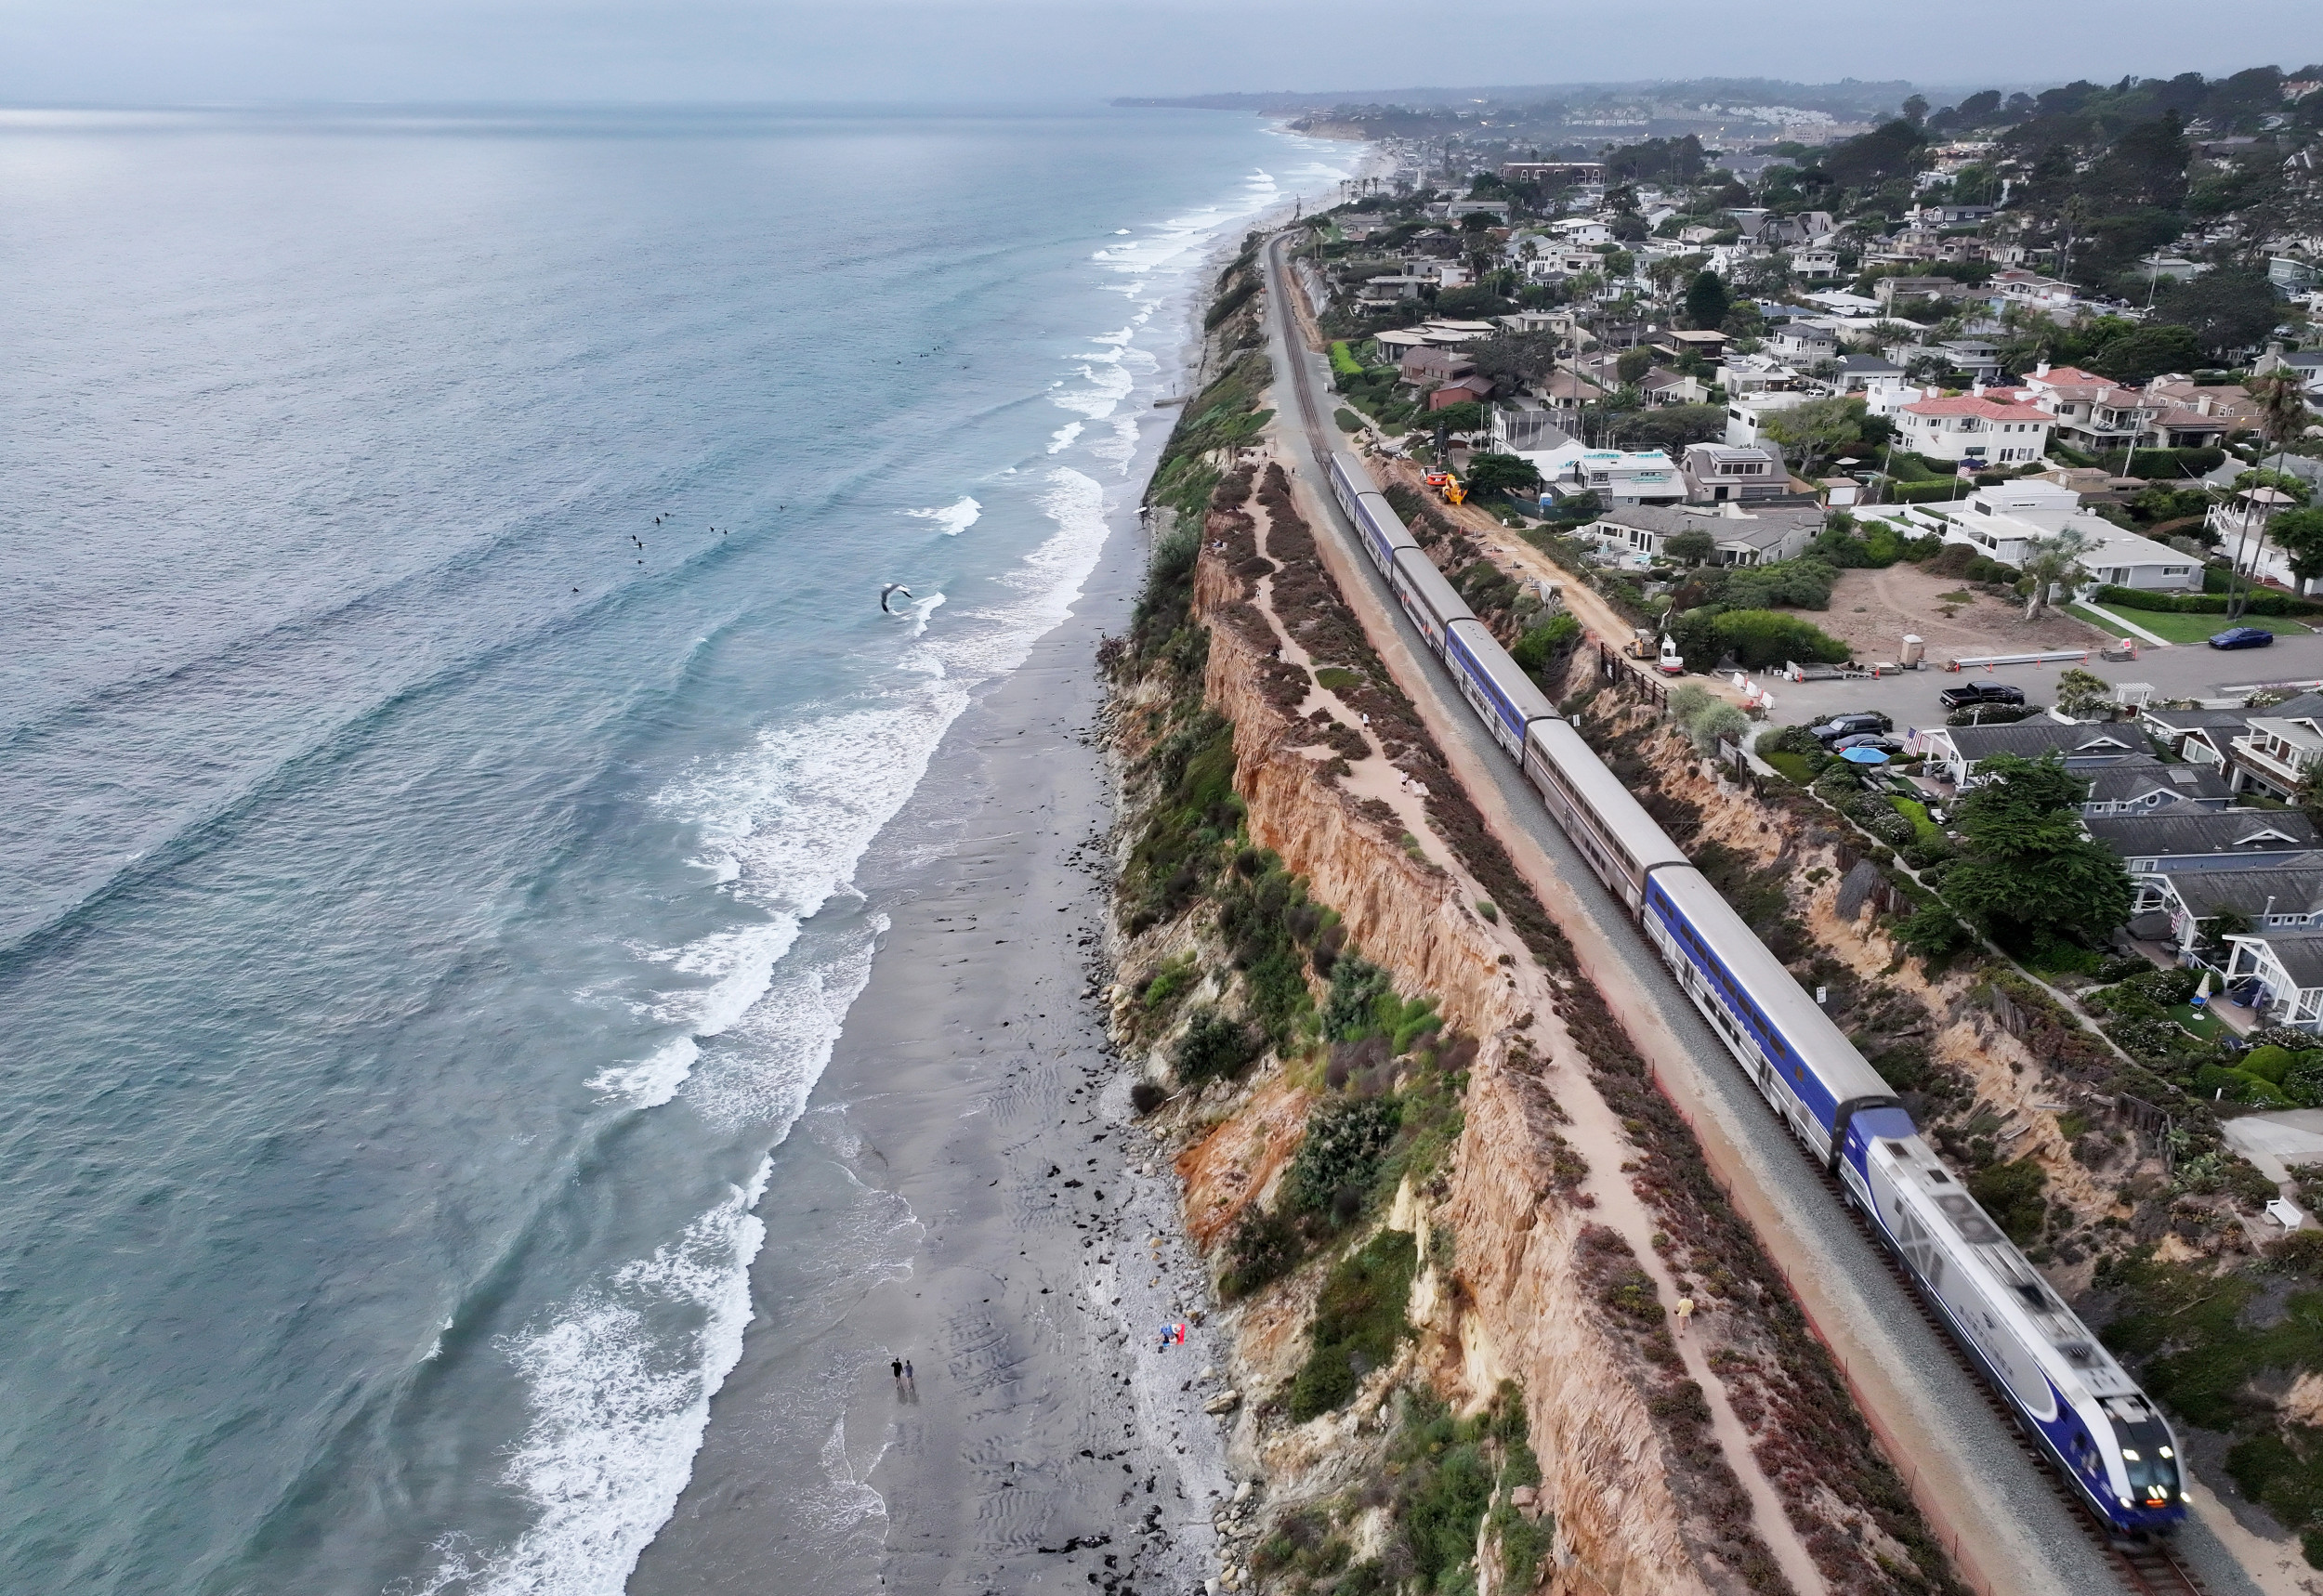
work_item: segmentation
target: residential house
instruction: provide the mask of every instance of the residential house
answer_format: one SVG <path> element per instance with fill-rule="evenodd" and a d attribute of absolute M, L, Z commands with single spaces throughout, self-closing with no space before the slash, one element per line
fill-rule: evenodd
<path fill-rule="evenodd" d="M 1924 459 L 1941 460 L 1983 466 L 2017 464 L 2040 460 L 2046 451 L 2054 418 L 2035 406 L 2000 401 L 1978 394 L 1955 398 L 1929 397 L 1902 406 L 1896 415 L 1903 445 Z"/>
<path fill-rule="evenodd" d="M 1746 448 L 1762 443 L 1765 418 L 1778 411 L 1794 407 L 1806 401 L 1813 396 L 1798 390 L 1768 390 L 1732 398 L 1727 405 L 1727 421 L 1724 441 L 1730 447 Z"/>
<path fill-rule="evenodd" d="M 1765 443 L 1737 447 L 1717 443 L 1698 443 L 1687 446 L 1680 462 L 1688 501 L 1698 504 L 1751 502 L 1783 496 L 1791 491 L 1785 462 L 1778 449 Z"/>
<path fill-rule="evenodd" d="M 1677 404 L 1692 404 L 1703 402 L 1708 391 L 1698 379 L 1679 373 L 1660 366 L 1650 367 L 1637 386 L 1641 396 L 1647 406 L 1656 408 Z"/>
<path fill-rule="evenodd" d="M 2178 806 L 2148 814 L 2087 818 L 2081 824 L 2091 838 L 2121 858 L 2132 876 L 2195 870 L 2281 868 L 2302 859 L 2316 860 L 2323 841 L 2313 822 L 2297 810 L 2227 809 L 2219 811 L 2193 811 Z"/>
<path fill-rule="evenodd" d="M 1717 373 L 1717 381 L 1732 398 L 1771 391 L 1790 391 L 1803 387 L 1804 378 L 1798 371 L 1765 353 L 1728 355 Z"/>
<path fill-rule="evenodd" d="M 2230 779 L 2237 792 L 2256 788 L 2284 802 L 2293 799 L 2323 756 L 2323 717 L 2314 713 L 2287 716 L 2274 713 L 2259 713 L 2248 717 L 2245 734 L 2229 739 Z"/>
<path fill-rule="evenodd" d="M 1985 293 L 1995 307 L 2015 304 L 2046 310 L 2069 309 L 2077 303 L 2077 294 L 2071 284 L 2018 268 L 2013 268 L 1999 273 L 1985 285 Z"/>
<path fill-rule="evenodd" d="M 1714 364 L 1723 357 L 1728 341 L 1725 334 L 1713 331 L 1671 329 L 1653 335 L 1652 345 L 1675 360 L 1690 352 L 1707 362 Z"/>
<path fill-rule="evenodd" d="M 1660 451 L 1628 451 L 1588 448 L 1571 441 L 1552 450 L 1520 451 L 1539 472 L 1551 493 L 1561 497 L 1587 491 L 1595 493 L 1602 504 L 1617 507 L 1648 504 L 1673 504 L 1685 499 L 1685 484 L 1673 462 Z"/>
<path fill-rule="evenodd" d="M 2233 566 L 2262 582 L 2269 582 L 2301 593 L 2311 592 L 2319 584 L 2301 578 L 2292 568 L 2292 556 L 2269 538 L 2268 530 L 2275 516 L 2300 504 L 2298 498 L 2270 485 L 2244 491 L 2211 505 L 2206 513 L 2205 525 L 2223 546 Z M 2239 465 L 2240 462 L 2230 460 L 2225 465 Z"/>
<path fill-rule="evenodd" d="M 2183 378 L 2158 378 L 2147 386 L 2148 393 L 2184 411 L 2218 420 L 2228 431 L 2254 427 L 2263 424 L 2263 408 L 2241 385 L 2200 385 Z"/>
<path fill-rule="evenodd" d="M 1529 383 L 1531 390 L 1547 407 L 1561 411 L 1574 411 L 1600 402 L 1608 390 L 1577 373 L 1559 369 Z"/>
<path fill-rule="evenodd" d="M 1839 347 L 1836 335 L 1827 329 L 1793 320 L 1773 329 L 1768 337 L 1768 347 L 1780 359 L 1804 366 L 1811 366 L 1823 361 L 1836 361 Z"/>
<path fill-rule="evenodd" d="M 1970 785 L 1981 763 L 2001 752 L 2035 761 L 2054 752 L 2061 755 L 2065 769 L 2085 773 L 2108 765 L 2152 759 L 2146 739 L 2133 726 L 2059 722 L 2044 715 L 2010 724 L 1923 729 L 1915 735 L 1916 748 L 1954 784 Z"/>
<path fill-rule="evenodd" d="M 1874 296 L 1882 307 L 1891 307 L 1899 300 L 1957 297 L 1965 291 L 1966 285 L 1953 278 L 1923 276 L 1892 276 L 1877 280 L 1873 285 Z"/>
<path fill-rule="evenodd" d="M 2120 387 L 2106 378 L 2071 367 L 2051 368 L 2044 363 L 2020 381 L 2037 406 L 2055 415 L 2058 440 L 2077 450 L 2097 453 L 2136 446 L 2165 404 L 2138 390 Z"/>
<path fill-rule="evenodd" d="M 1577 216 L 1559 219 L 1551 225 L 1567 243 L 1575 245 L 1596 244 L 1608 244 L 1614 242 L 1609 221 L 1593 216 Z"/>
<path fill-rule="evenodd" d="M 1469 374 L 1440 385 L 1429 392 L 1426 409 L 1431 412 L 1439 411 L 1462 402 L 1486 403 L 1491 397 L 1494 385 L 1490 380 L 1477 375 Z"/>
<path fill-rule="evenodd" d="M 1902 386 L 1905 376 L 1904 367 L 1875 354 L 1857 353 L 1843 356 L 1837 361 L 1837 370 L 1832 381 L 1837 392 L 1844 395 L 1861 392 L 1876 387 L 1895 388 Z"/>
<path fill-rule="evenodd" d="M 1601 182 L 1604 176 L 1603 163 L 1581 161 L 1555 161 L 1552 162 L 1510 162 L 1501 164 L 1497 169 L 1500 177 L 1505 181 L 1541 183 L 1550 187 L 1560 187 L 1575 183 Z"/>
<path fill-rule="evenodd" d="M 2159 748 L 2191 765 L 2223 774 L 2228 763 L 2230 739 L 2244 729 L 2248 712 L 2241 710 L 2181 710 L 2148 707 L 2140 711 L 2140 724 Z"/>
<path fill-rule="evenodd" d="M 1476 372 L 1475 360 L 1452 348 L 1426 345 L 1407 351 L 1398 364 L 1400 381 L 1416 385 L 1441 384 L 1470 376 Z"/>
<path fill-rule="evenodd" d="M 2225 778 L 2216 770 L 2183 763 L 2172 764 L 2149 757 L 2143 760 L 2127 761 L 2088 772 L 2092 788 L 2081 806 L 2083 816 L 2149 813 L 2182 805 L 2208 810 L 2224 810 L 2232 801 L 2233 791 Z"/>
<path fill-rule="evenodd" d="M 1684 532 L 1709 532 L 1716 546 L 1711 563 L 1725 566 L 1754 566 L 1791 558 L 1803 552 L 1822 528 L 1822 513 L 1816 509 L 1775 509 L 1755 515 L 1714 513 L 1701 510 L 1641 504 L 1610 510 L 1588 529 L 1602 541 L 1649 558 L 1662 557 L 1668 539 Z"/>
<path fill-rule="evenodd" d="M 2232 935 L 2225 938 L 2231 951 L 2224 975 L 2229 999 L 2264 1015 L 2266 1022 L 2311 1032 L 2323 1030 L 2323 932 L 2270 932 Z"/>
<path fill-rule="evenodd" d="M 1791 268 L 1793 275 L 1805 280 L 1822 280 L 1837 277 L 1840 271 L 1840 259 L 1837 250 L 1815 247 L 1797 251 L 1791 256 Z"/>
<path fill-rule="evenodd" d="M 1953 369 L 1975 382 L 1988 384 L 1996 380 L 2001 373 L 2001 346 L 1988 340 L 1977 338 L 1942 340 L 1935 347 Z"/>
<path fill-rule="evenodd" d="M 2210 965 L 2202 948 L 2218 940 L 2222 920 L 2235 931 L 2294 933 L 2323 930 L 2323 868 L 2296 869 L 2276 867 L 2156 873 L 2135 877 L 2136 896 L 2128 926 L 2133 937 L 2171 943 L 2181 964 Z"/>
<path fill-rule="evenodd" d="M 2277 344 L 2252 363 L 2251 372 L 2254 376 L 2267 375 L 2278 371 L 2288 372 L 2309 395 L 2323 399 L 2323 349 L 2286 353 L 2281 345 Z"/>

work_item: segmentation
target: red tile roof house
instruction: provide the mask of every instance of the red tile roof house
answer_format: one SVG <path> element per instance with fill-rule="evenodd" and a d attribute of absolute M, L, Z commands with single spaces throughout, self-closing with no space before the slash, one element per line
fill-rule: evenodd
<path fill-rule="evenodd" d="M 2105 377 L 2075 368 L 2043 367 L 2022 379 L 2022 388 L 2034 404 L 2054 415 L 2058 438 L 2077 449 L 2093 452 L 2133 447 L 2153 448 L 2202 447 L 2216 443 L 2234 425 L 2227 417 L 2185 408 L 2162 392 L 2122 387 Z"/>
<path fill-rule="evenodd" d="M 2025 464 L 2041 459 L 2056 417 L 2034 406 L 1975 394 L 1957 398 L 1928 398 L 1902 406 L 1896 415 L 1904 445 L 1923 458 L 1989 466 Z"/>
<path fill-rule="evenodd" d="M 1453 350 L 1431 347 L 1423 347 L 1409 350 L 1399 361 L 1398 373 L 1401 381 L 1413 384 L 1441 383 L 1469 376 L 1476 370 L 1473 360 Z"/>

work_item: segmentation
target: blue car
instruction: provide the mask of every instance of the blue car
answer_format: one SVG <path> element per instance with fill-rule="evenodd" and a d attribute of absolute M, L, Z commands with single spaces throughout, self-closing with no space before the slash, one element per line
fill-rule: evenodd
<path fill-rule="evenodd" d="M 2275 640 L 2272 633 L 2263 629 L 2251 626 L 2237 626 L 2212 635 L 2208 640 L 2209 646 L 2216 649 L 2235 649 L 2268 647 Z"/>

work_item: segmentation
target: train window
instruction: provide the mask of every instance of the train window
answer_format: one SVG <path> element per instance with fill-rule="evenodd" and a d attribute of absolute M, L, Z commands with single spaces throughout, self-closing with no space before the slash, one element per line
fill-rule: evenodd
<path fill-rule="evenodd" d="M 2029 1282 L 2018 1282 L 2015 1288 L 2024 1304 L 2034 1311 L 2044 1312 L 2052 1311 L 2054 1305 L 2039 1284 Z"/>
<path fill-rule="evenodd" d="M 1884 1150 L 1890 1157 L 1900 1159 L 1908 1158 L 1908 1151 L 1900 1142 L 1888 1141 L 1883 1144 Z"/>
<path fill-rule="evenodd" d="M 2096 1359 L 2093 1347 L 2087 1342 L 2072 1342 L 2060 1345 L 2057 1350 L 2071 1367 L 2085 1368 L 2094 1366 Z"/>

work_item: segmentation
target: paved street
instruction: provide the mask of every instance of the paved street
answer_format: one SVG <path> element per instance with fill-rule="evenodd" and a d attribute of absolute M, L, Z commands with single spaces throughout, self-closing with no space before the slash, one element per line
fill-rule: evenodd
<path fill-rule="evenodd" d="M 2323 634 L 2283 637 L 2267 648 L 2223 652 L 2199 646 L 2146 648 L 2135 661 L 2114 662 L 2093 658 L 2084 668 L 2112 683 L 2150 683 L 2158 700 L 2212 697 L 2224 686 L 2323 679 Z M 1968 679 L 1969 674 L 1933 669 L 1873 680 L 1824 681 L 1792 685 L 1765 676 L 1753 677 L 1774 692 L 1774 722 L 1781 724 L 1805 723 L 1851 710 L 1881 710 L 1894 717 L 1898 730 L 1942 724 L 1944 713 L 1936 702 L 1939 692 Z M 2022 687 L 2031 702 L 2053 703 L 2055 677 L 2070 664 L 2007 666 L 1975 675 Z"/>

